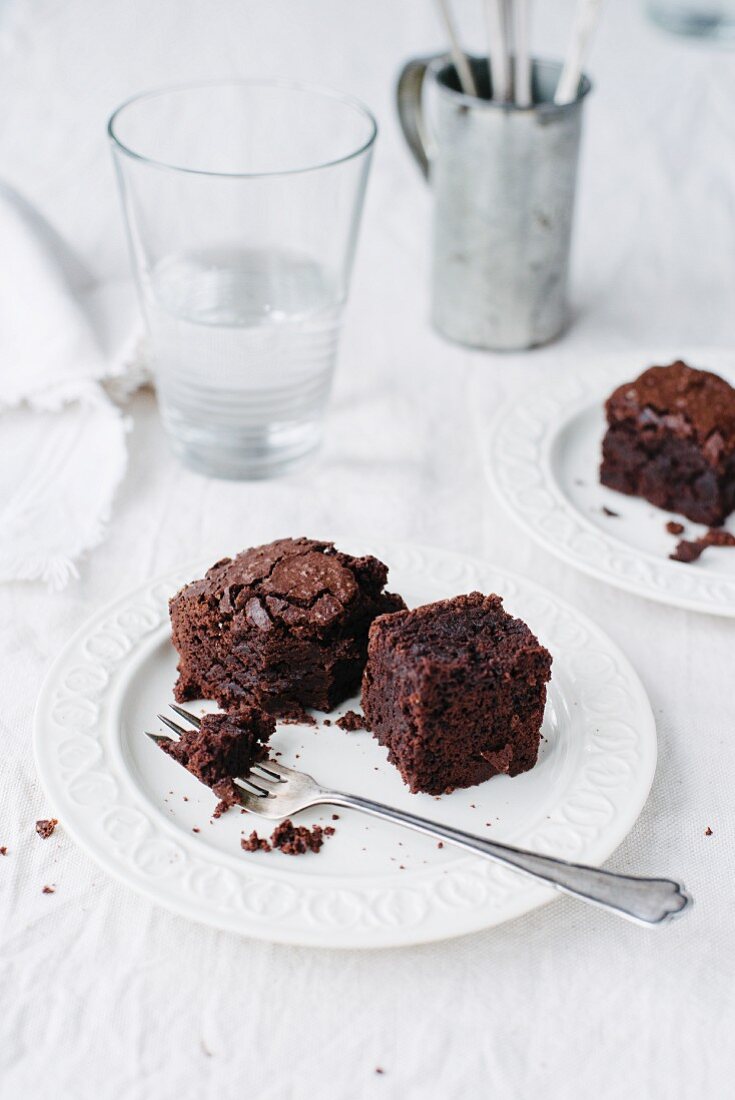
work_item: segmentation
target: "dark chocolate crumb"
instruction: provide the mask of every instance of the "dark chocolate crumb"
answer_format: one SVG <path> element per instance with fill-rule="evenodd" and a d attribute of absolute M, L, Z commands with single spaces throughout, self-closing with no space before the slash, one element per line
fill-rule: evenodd
<path fill-rule="evenodd" d="M 45 885 L 42 889 L 42 894 L 55 894 L 55 886 L 49 885 Z"/>
<path fill-rule="evenodd" d="M 303 854 L 309 851 L 316 853 L 320 850 L 323 844 L 323 829 L 317 824 L 311 829 L 304 826 L 295 826 L 289 818 L 277 825 L 271 837 L 272 846 L 281 850 L 284 854 L 295 855 Z"/>
<path fill-rule="evenodd" d="M 196 827 L 193 827 L 191 832 L 198 833 L 200 832 L 200 828 Z"/>
<path fill-rule="evenodd" d="M 58 819 L 43 819 L 36 821 L 35 828 L 38 835 L 43 839 L 49 838 L 53 833 L 58 822 Z"/>
<path fill-rule="evenodd" d="M 384 1075 L 385 1072 L 383 1068 L 379 1067 L 375 1067 L 375 1073 L 379 1075 Z"/>
<path fill-rule="evenodd" d="M 264 851 L 271 851 L 271 844 L 265 839 L 260 837 L 256 831 L 252 831 L 248 837 L 241 839 L 241 847 L 244 851 L 253 852 L 261 850 Z"/>
<path fill-rule="evenodd" d="M 606 516 L 616 518 L 620 518 L 620 513 L 613 510 L 608 507 L 603 505 L 602 507 L 602 511 Z"/>
<path fill-rule="evenodd" d="M 336 829 L 332 826 L 325 826 L 324 829 L 324 836 L 330 836 L 334 835 Z"/>
<path fill-rule="evenodd" d="M 350 732 L 361 730 L 366 730 L 369 728 L 364 715 L 353 710 L 349 710 L 335 722 L 340 729 Z"/>
<path fill-rule="evenodd" d="M 681 540 L 673 553 L 669 557 L 673 560 L 688 563 L 696 561 L 708 547 L 735 547 L 735 534 L 718 528 L 710 528 L 704 535 L 694 541 L 686 540 Z"/>
<path fill-rule="evenodd" d="M 689 564 L 698 560 L 706 547 L 701 541 L 681 540 L 674 551 L 668 556 L 672 560 Z"/>
<path fill-rule="evenodd" d="M 677 536 L 682 534 L 685 530 L 684 525 L 676 521 L 668 521 L 665 526 L 666 531 L 671 534 Z"/>
<path fill-rule="evenodd" d="M 330 719 L 324 719 L 322 724 L 326 727 L 330 727 L 332 723 Z"/>
<path fill-rule="evenodd" d="M 7 846 L 0 846 L 0 856 L 6 856 L 8 852 Z"/>
<path fill-rule="evenodd" d="M 709 836 L 713 835 L 713 830 L 708 826 L 705 831 L 705 836 Z"/>
<path fill-rule="evenodd" d="M 339 815 L 335 813 L 334 812 L 331 816 L 332 820 L 339 820 Z"/>
<path fill-rule="evenodd" d="M 240 803 L 240 793 L 232 778 L 228 778 L 219 781 L 211 788 L 220 800 L 213 813 L 213 818 L 218 818 L 230 808 Z"/>
<path fill-rule="evenodd" d="M 444 847 L 444 843 L 443 841 L 439 841 L 437 844 L 437 848 L 439 849 L 443 849 Z"/>

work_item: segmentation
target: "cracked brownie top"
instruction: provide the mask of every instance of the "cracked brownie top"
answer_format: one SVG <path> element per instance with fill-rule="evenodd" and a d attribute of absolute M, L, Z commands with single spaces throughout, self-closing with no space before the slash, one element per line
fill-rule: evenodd
<path fill-rule="evenodd" d="M 721 454 L 735 452 L 735 389 L 726 381 L 714 373 L 692 368 L 681 360 L 666 366 L 655 366 L 648 369 L 635 381 L 621 385 L 611 395 L 605 405 L 609 424 L 632 421 L 640 428 L 667 429 L 679 437 L 691 439 L 702 447 L 706 456 L 717 460 Z M 716 452 L 709 456 L 708 450 Z"/>
<path fill-rule="evenodd" d="M 309 633 L 320 633 L 344 620 L 367 595 L 378 596 L 387 580 L 387 567 L 371 556 L 355 558 L 337 551 L 332 543 L 304 538 L 287 538 L 240 553 L 234 558 L 223 559 L 210 568 L 203 579 L 195 582 L 185 590 L 188 596 L 215 599 L 222 619 L 229 619 L 241 611 L 252 626 L 265 631 L 280 623 L 289 629 Z"/>

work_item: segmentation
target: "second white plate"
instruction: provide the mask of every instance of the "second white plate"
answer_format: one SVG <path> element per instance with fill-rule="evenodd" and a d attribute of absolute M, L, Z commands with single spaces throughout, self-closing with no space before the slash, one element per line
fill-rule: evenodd
<path fill-rule="evenodd" d="M 551 380 L 531 393 L 525 392 L 502 407 L 485 439 L 485 470 L 508 510 L 540 544 L 584 572 L 632 593 L 683 608 L 725 616 L 735 616 L 735 549 L 710 547 L 698 562 L 688 565 L 668 559 L 678 540 L 664 529 L 668 519 L 682 520 L 691 539 L 705 529 L 638 499 L 611 491 L 598 482 L 602 440 L 605 430 L 604 401 L 617 385 L 636 376 L 651 362 L 632 355 L 592 367 L 587 364 L 575 376 Z M 699 365 L 734 381 L 733 361 L 709 354 Z M 725 526 L 735 533 L 735 516 Z"/>

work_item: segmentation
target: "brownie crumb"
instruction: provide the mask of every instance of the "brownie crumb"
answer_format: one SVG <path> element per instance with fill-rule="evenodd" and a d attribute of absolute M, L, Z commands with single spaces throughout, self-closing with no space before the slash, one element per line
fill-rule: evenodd
<path fill-rule="evenodd" d="M 265 839 L 260 837 L 256 831 L 252 831 L 248 838 L 242 838 L 240 843 L 241 847 L 244 851 L 252 852 L 261 850 L 264 851 L 271 851 L 271 844 Z"/>
<path fill-rule="evenodd" d="M 676 521 L 669 521 L 665 526 L 666 531 L 671 534 L 676 536 L 681 535 L 684 531 L 684 525 Z"/>
<path fill-rule="evenodd" d="M 8 851 L 7 846 L 0 846 L 0 856 L 6 856 Z"/>
<path fill-rule="evenodd" d="M 260 837 L 255 830 L 249 836 L 240 840 L 242 850 L 249 852 L 279 850 L 285 854 L 298 855 L 308 852 L 318 853 L 323 845 L 324 837 L 332 836 L 336 831 L 333 826 L 322 827 L 317 824 L 311 828 L 303 826 L 295 826 L 290 819 L 286 819 L 278 825 L 272 834 L 269 841 Z"/>
<path fill-rule="evenodd" d="M 35 828 L 38 835 L 43 839 L 49 838 L 53 833 L 58 822 L 58 819 L 43 819 L 36 821 Z"/>
<path fill-rule="evenodd" d="M 681 540 L 674 551 L 669 556 L 670 559 L 676 561 L 689 564 L 698 560 L 706 548 L 706 545 L 700 541 Z"/>
<path fill-rule="evenodd" d="M 299 707 L 296 712 L 288 715 L 281 716 L 280 720 L 283 724 L 292 725 L 302 725 L 315 726 L 318 724 L 316 718 L 305 710 Z"/>
<path fill-rule="evenodd" d="M 215 809 L 212 816 L 218 818 L 233 806 L 238 805 L 240 801 L 240 792 L 232 778 L 226 778 L 216 783 L 212 789 L 220 800 Z"/>
<path fill-rule="evenodd" d="M 295 826 L 289 818 L 277 825 L 271 837 L 272 846 L 281 850 L 284 854 L 295 855 L 303 854 L 309 851 L 318 853 L 323 844 L 323 829 L 317 825 L 310 829 L 304 826 Z"/>
<path fill-rule="evenodd" d="M 705 836 L 709 836 L 713 835 L 713 830 L 708 826 L 705 831 Z"/>
<path fill-rule="evenodd" d="M 340 718 L 336 720 L 336 725 L 343 730 L 350 732 L 361 730 L 369 730 L 369 726 L 364 715 L 353 710 L 349 710 Z"/>
<path fill-rule="evenodd" d="M 332 820 L 339 820 L 339 816 L 337 813 L 333 813 L 331 816 Z"/>
<path fill-rule="evenodd" d="M 200 828 L 198 827 L 193 827 L 191 832 L 198 833 L 200 832 Z"/>
<path fill-rule="evenodd" d="M 331 720 L 327 718 L 328 719 L 324 719 L 322 724 L 326 727 L 330 727 L 332 723 L 331 724 Z"/>
<path fill-rule="evenodd" d="M 384 1075 L 385 1072 L 383 1068 L 379 1067 L 375 1067 L 375 1073 L 378 1075 Z"/>
<path fill-rule="evenodd" d="M 603 505 L 601 511 L 602 509 L 603 514 L 609 517 L 616 518 L 620 518 L 620 513 L 613 510 L 608 507 Z"/>
<path fill-rule="evenodd" d="M 669 556 L 673 560 L 688 563 L 696 562 L 707 547 L 735 547 L 735 534 L 724 530 L 711 528 L 702 536 L 695 540 L 680 540 L 674 552 Z"/>
<path fill-rule="evenodd" d="M 50 894 L 54 894 L 56 889 L 55 886 L 45 885 L 42 889 L 42 893 L 47 895 Z"/>
<path fill-rule="evenodd" d="M 439 841 L 437 844 L 437 848 L 439 849 L 443 849 L 444 847 L 444 843 L 443 841 Z"/>

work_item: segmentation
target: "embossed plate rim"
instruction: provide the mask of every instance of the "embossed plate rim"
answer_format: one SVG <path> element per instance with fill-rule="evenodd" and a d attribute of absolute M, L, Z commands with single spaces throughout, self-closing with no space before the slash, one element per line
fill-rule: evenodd
<path fill-rule="evenodd" d="M 471 856 L 443 869 L 416 873 L 405 887 L 388 874 L 381 888 L 372 877 L 345 887 L 341 876 L 290 877 L 285 869 L 272 874 L 244 862 L 238 874 L 206 849 L 203 859 L 194 838 L 173 839 L 150 804 L 146 811 L 124 772 L 113 726 L 121 672 L 140 647 L 148 645 L 165 620 L 165 595 L 204 569 L 201 563 L 157 577 L 101 609 L 74 634 L 50 670 L 39 695 L 34 724 L 34 744 L 38 774 L 53 808 L 72 837 L 108 872 L 151 900 L 183 916 L 211 926 L 277 942 L 330 947 L 386 947 L 429 942 L 473 932 L 519 916 L 556 898 L 556 892 Z M 598 864 L 608 857 L 628 833 L 646 801 L 656 764 L 655 722 L 643 687 L 624 655 L 594 622 L 534 582 L 467 555 L 408 544 L 342 539 L 337 544 L 395 562 L 403 560 L 403 568 L 421 569 L 436 587 L 457 575 L 465 586 L 506 590 L 510 610 L 514 599 L 536 600 L 563 637 L 565 629 L 579 635 L 569 654 L 585 661 L 591 652 L 612 665 L 611 689 L 623 694 L 623 722 L 616 707 L 613 718 L 592 706 L 596 690 L 599 709 L 601 695 L 591 676 L 591 700 L 577 700 L 598 728 L 585 744 L 577 794 L 584 819 L 586 797 L 596 794 L 610 804 L 612 817 L 604 824 L 563 819 L 537 827 L 533 837 L 541 850 L 550 850 L 548 835 L 562 827 L 582 849 L 572 857 Z M 114 827 L 137 818 L 144 831 L 134 847 L 114 840 Z M 100 719 L 96 735 L 59 718 L 77 706 L 77 722 Z M 580 806 L 565 791 L 565 809 L 580 813 Z M 86 790 L 93 802 L 88 808 L 79 803 L 78 790 Z M 536 628 L 547 635 L 550 627 L 536 620 Z M 482 902 L 467 902 L 467 889 Z M 112 805 L 104 796 L 115 788 Z M 146 868 L 146 852 L 154 863 Z"/>

